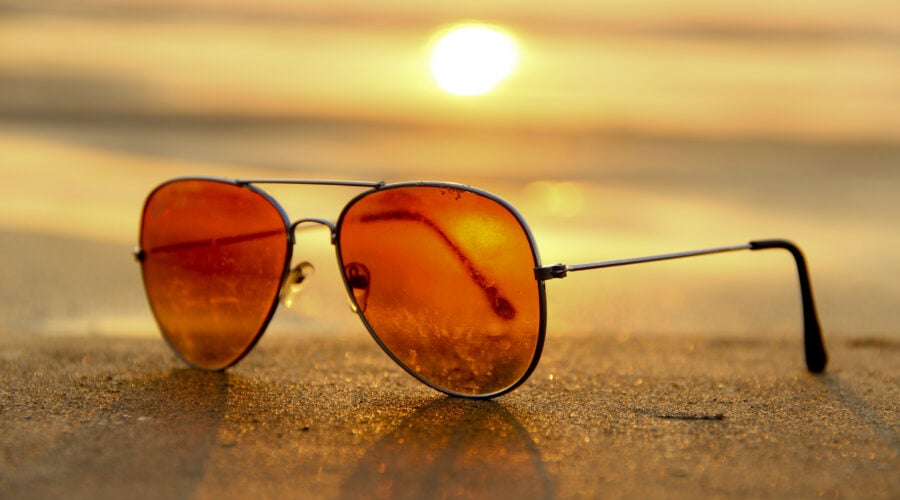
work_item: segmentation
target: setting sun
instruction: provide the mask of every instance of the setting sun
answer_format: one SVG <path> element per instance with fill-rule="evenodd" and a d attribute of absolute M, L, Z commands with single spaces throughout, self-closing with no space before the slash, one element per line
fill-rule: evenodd
<path fill-rule="evenodd" d="M 483 94 L 492 90 L 514 70 L 518 62 L 519 56 L 517 44 L 511 35 L 491 26 L 476 24 L 456 25 L 441 34 L 431 50 L 430 59 L 430 66 L 433 77 L 440 88 L 451 94 L 462 96 L 470 96 Z"/>

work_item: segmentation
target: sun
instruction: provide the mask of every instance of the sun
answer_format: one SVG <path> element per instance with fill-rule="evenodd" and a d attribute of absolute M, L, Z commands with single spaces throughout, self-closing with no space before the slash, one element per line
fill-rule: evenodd
<path fill-rule="evenodd" d="M 431 50 L 430 57 L 430 68 L 434 79 L 440 88 L 451 94 L 461 96 L 471 96 L 484 94 L 490 91 L 511 74 L 518 64 L 519 56 L 518 46 L 513 36 L 496 27 L 482 24 L 464 24 L 454 26 L 446 30 L 438 37 Z"/>

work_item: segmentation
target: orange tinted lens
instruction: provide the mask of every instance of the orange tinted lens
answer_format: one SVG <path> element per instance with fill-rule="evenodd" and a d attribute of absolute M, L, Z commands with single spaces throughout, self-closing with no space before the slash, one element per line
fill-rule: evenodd
<path fill-rule="evenodd" d="M 144 253 L 143 276 L 149 301 L 164 336 L 175 350 L 189 363 L 205 369 L 223 369 L 240 359 L 254 343 L 266 325 L 275 305 L 288 254 L 286 222 L 280 211 L 264 196 L 250 188 L 212 180 L 180 180 L 163 185 L 150 195 L 145 206 L 142 223 L 141 246 Z"/>
<path fill-rule="evenodd" d="M 340 258 L 347 284 L 362 315 L 377 338 L 405 367 L 432 385 L 449 392 L 468 395 L 490 395 L 517 384 L 527 374 L 538 351 L 541 332 L 541 297 L 534 271 L 536 260 L 529 236 L 518 218 L 505 206 L 482 194 L 454 187 L 412 186 L 385 189 L 362 197 L 347 208 L 340 223 L 339 238 Z"/>

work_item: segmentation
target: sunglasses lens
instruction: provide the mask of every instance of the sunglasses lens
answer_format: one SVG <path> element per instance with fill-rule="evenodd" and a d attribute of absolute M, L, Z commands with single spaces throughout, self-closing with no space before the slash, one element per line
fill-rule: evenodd
<path fill-rule="evenodd" d="M 539 351 L 542 332 L 542 293 L 533 271 L 537 263 L 530 237 L 518 217 L 507 207 L 486 195 L 460 188 L 441 186 L 406 186 L 376 191 L 355 200 L 345 211 L 339 224 L 339 254 L 347 286 L 368 327 L 386 350 L 411 373 L 445 392 L 479 396 L 492 395 L 516 385 L 528 374 Z"/>
<path fill-rule="evenodd" d="M 149 196 L 144 209 L 140 241 L 144 256 L 142 263 L 145 287 L 152 309 L 163 334 L 172 347 L 190 364 L 207 369 L 223 369 L 240 359 L 252 346 L 267 324 L 275 306 L 288 257 L 287 224 L 280 210 L 262 194 L 249 188 L 212 180 L 177 180 L 161 186 Z"/>

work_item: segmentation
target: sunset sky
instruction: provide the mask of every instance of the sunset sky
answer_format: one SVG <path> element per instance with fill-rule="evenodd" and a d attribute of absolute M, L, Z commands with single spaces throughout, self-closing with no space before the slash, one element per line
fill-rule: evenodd
<path fill-rule="evenodd" d="M 550 130 L 634 130 L 677 135 L 789 137 L 811 139 L 900 139 L 900 7 L 889 1 L 762 2 L 570 1 L 554 2 L 473 1 L 397 2 L 175 1 L 123 0 L 15 1 L 0 1 L 0 112 L 240 115 Z M 520 63 L 510 78 L 487 96 L 462 98 L 440 91 L 428 71 L 428 50 L 434 34 L 451 23 L 475 20 L 496 24 L 515 36 L 521 51 Z"/>

